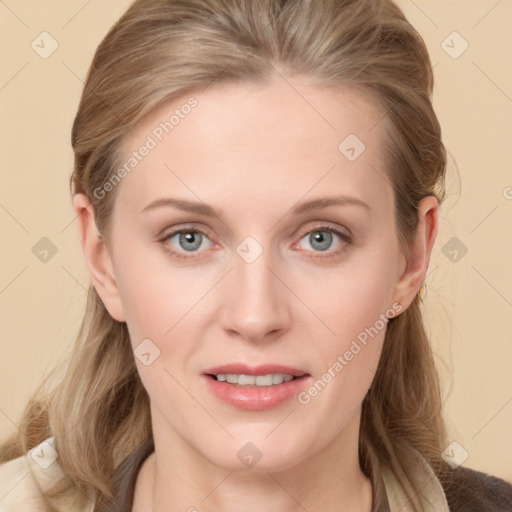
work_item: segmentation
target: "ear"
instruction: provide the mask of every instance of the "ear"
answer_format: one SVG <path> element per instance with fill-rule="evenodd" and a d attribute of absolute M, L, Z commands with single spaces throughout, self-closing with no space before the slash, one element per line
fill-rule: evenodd
<path fill-rule="evenodd" d="M 80 193 L 74 195 L 72 202 L 74 210 L 77 216 L 80 241 L 86 265 L 94 287 L 110 315 L 116 320 L 123 323 L 125 319 L 111 257 L 104 239 L 97 229 L 95 220 L 94 209 L 86 195 Z"/>
<path fill-rule="evenodd" d="M 439 205 L 435 196 L 426 196 L 419 201 L 418 208 L 418 223 L 417 228 L 413 242 L 407 247 L 404 254 L 405 258 L 405 265 L 395 284 L 393 295 L 394 301 L 398 302 L 403 306 L 404 310 L 408 308 L 421 288 L 428 268 L 432 249 L 437 235 L 439 223 Z"/>

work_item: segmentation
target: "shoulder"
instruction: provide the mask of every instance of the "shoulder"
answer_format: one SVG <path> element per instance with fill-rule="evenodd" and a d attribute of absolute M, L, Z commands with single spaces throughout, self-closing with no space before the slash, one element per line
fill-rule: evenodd
<path fill-rule="evenodd" d="M 452 470 L 448 481 L 443 486 L 449 507 L 450 512 L 512 512 L 512 486 L 509 482 L 491 475 L 478 471 L 460 466 L 459 468 Z"/>
<path fill-rule="evenodd" d="M 35 447 L 26 454 L 6 462 L 0 465 L 0 512 L 16 512 L 20 510 L 27 512 L 47 512 L 48 508 L 42 493 L 66 477 L 58 463 L 58 457 L 52 436 Z M 63 500 L 63 505 L 69 504 L 67 496 Z M 88 508 L 82 512 L 89 512 L 93 508 Z"/>
<path fill-rule="evenodd" d="M 33 474 L 31 473 L 30 452 L 29 453 L 12 460 L 6 462 L 0 465 L 0 512 L 10 512 L 18 509 L 22 504 L 24 510 L 28 512 L 45 511 L 44 503 L 39 489 Z"/>

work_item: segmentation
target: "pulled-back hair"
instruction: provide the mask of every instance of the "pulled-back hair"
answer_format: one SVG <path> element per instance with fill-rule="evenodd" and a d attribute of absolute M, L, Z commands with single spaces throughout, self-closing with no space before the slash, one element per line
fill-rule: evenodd
<path fill-rule="evenodd" d="M 382 114 L 386 152 L 386 170 L 394 191 L 397 234 L 403 247 L 412 240 L 417 226 L 419 200 L 433 194 L 441 203 L 444 198 L 444 176 L 447 159 L 439 124 L 432 105 L 433 79 L 432 67 L 424 42 L 392 0 L 136 0 L 110 30 L 97 49 L 86 80 L 72 132 L 75 161 L 70 184 L 72 194 L 86 194 L 94 208 L 97 227 L 102 234 L 108 235 L 117 189 L 101 198 L 95 193 L 121 166 L 121 145 L 133 128 L 149 113 L 169 100 L 200 90 L 212 83 L 245 82 L 266 85 L 277 76 L 302 76 L 318 86 L 335 89 L 349 87 L 371 95 Z M 50 511 L 53 497 L 71 487 L 85 501 L 93 491 L 98 497 L 96 510 L 107 509 L 112 498 L 115 469 L 136 448 L 152 437 L 149 398 L 139 377 L 126 324 L 112 319 L 91 283 L 89 290 L 85 314 L 65 373 L 50 386 L 34 394 L 25 411 L 19 429 L 2 447 L 0 461 L 19 456 L 50 436 L 54 436 L 60 465 L 68 479 L 45 494 Z M 419 511 L 423 490 L 415 478 L 414 454 L 416 450 L 427 460 L 442 483 L 447 478 L 441 453 L 446 445 L 439 381 L 421 315 L 421 291 L 407 310 L 389 322 L 378 369 L 362 406 L 359 446 L 360 465 L 364 473 L 370 476 L 374 461 L 388 465 Z"/>

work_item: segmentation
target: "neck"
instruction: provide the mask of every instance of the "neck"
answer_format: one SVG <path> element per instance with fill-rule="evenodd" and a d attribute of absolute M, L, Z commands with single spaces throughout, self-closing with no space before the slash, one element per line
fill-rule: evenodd
<path fill-rule="evenodd" d="M 320 510 L 327 512 L 370 512 L 372 504 L 372 485 L 360 469 L 358 455 L 358 440 L 359 416 L 321 450 L 286 469 L 257 469 L 257 465 L 251 470 L 230 470 L 216 465 L 192 448 L 186 441 L 175 434 L 154 429 L 155 452 L 150 455 L 141 468 L 137 481 L 133 511 L 144 510 L 175 512 L 237 512 L 242 509 L 248 512 L 260 512 L 263 506 L 266 512 L 298 512 Z"/>

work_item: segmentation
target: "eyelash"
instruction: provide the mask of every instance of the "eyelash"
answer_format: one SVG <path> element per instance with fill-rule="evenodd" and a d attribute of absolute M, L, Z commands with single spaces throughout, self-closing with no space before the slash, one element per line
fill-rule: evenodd
<path fill-rule="evenodd" d="M 352 242 L 351 236 L 338 230 L 328 226 L 315 226 L 315 227 L 304 232 L 300 236 L 299 241 L 303 239 L 306 235 L 317 232 L 328 232 L 338 236 L 343 242 L 340 247 L 332 251 L 315 251 L 310 257 L 317 260 L 319 258 L 325 260 L 336 257 L 347 249 L 347 245 L 351 244 Z M 199 258 L 202 251 L 198 252 L 190 252 L 191 255 L 185 256 L 183 252 L 172 249 L 170 245 L 164 242 L 178 234 L 185 233 L 201 234 L 208 239 L 208 235 L 199 229 L 184 227 L 166 234 L 158 240 L 163 244 L 165 250 L 172 256 L 185 260 L 193 260 Z"/>

